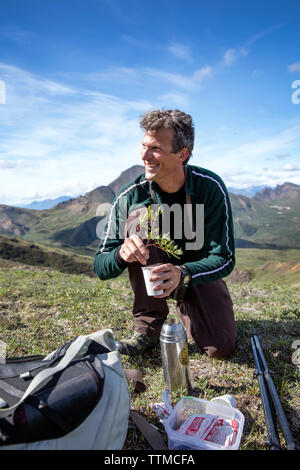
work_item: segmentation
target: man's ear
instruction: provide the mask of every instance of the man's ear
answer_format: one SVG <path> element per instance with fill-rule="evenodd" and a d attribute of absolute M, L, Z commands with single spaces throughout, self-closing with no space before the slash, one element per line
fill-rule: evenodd
<path fill-rule="evenodd" d="M 190 154 L 190 150 L 186 147 L 184 147 L 181 151 L 180 158 L 182 162 L 183 164 L 187 158 L 188 158 Z"/>

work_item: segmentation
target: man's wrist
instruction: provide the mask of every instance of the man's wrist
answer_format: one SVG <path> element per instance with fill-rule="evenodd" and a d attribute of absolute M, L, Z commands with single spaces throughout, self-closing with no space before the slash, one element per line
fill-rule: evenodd
<path fill-rule="evenodd" d="M 120 252 L 121 246 L 120 246 L 115 250 L 114 257 L 115 255 L 115 260 L 118 265 L 119 268 L 122 269 L 126 269 L 128 265 L 128 263 L 121 257 Z"/>
<path fill-rule="evenodd" d="M 180 280 L 179 285 L 183 287 L 189 287 L 192 279 L 191 274 L 187 267 L 185 265 L 182 265 L 178 266 L 181 272 L 181 276 Z"/>

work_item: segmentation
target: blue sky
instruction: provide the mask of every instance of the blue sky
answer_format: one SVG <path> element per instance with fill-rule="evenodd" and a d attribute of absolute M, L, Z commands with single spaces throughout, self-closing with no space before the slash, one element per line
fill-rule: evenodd
<path fill-rule="evenodd" d="M 19 204 L 64 194 L 75 196 L 109 183 L 128 167 L 141 162 L 139 154 L 142 132 L 139 126 L 139 115 L 152 108 L 178 108 L 193 115 L 196 134 L 195 147 L 191 163 L 211 169 L 220 175 L 228 186 L 243 187 L 263 184 L 276 185 L 288 181 L 300 184 L 300 32 L 299 24 L 300 2 L 296 0 L 251 1 L 151 0 L 4 0 L 0 0 L 0 204 Z"/>

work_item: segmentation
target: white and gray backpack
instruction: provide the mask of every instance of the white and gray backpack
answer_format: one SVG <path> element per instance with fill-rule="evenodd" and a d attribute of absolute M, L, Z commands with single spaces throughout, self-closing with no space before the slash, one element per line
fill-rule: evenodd
<path fill-rule="evenodd" d="M 11 359 L 0 365 L 0 450 L 121 450 L 126 439 L 130 409 L 130 397 L 129 390 L 119 354 L 116 349 L 112 330 L 102 330 L 86 336 L 82 336 L 70 341 L 46 357 L 38 356 Z"/>

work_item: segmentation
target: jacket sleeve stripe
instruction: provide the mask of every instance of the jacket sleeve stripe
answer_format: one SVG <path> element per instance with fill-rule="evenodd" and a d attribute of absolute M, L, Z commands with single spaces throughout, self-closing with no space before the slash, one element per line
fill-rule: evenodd
<path fill-rule="evenodd" d="M 193 275 L 192 278 L 195 278 L 201 276 L 212 274 L 218 272 L 226 267 L 232 262 L 232 258 L 230 258 L 227 262 L 220 267 L 214 270 L 198 273 Z"/>
<path fill-rule="evenodd" d="M 113 212 L 115 207 L 118 202 L 119 199 L 126 194 L 132 189 L 143 184 L 147 182 L 147 180 L 144 180 L 139 183 L 132 185 L 120 194 L 119 195 L 116 199 L 114 203 L 111 208 L 108 223 L 106 234 L 104 239 L 102 247 L 99 252 L 101 254 L 105 254 L 110 252 L 104 252 L 104 251 L 111 225 Z"/>

